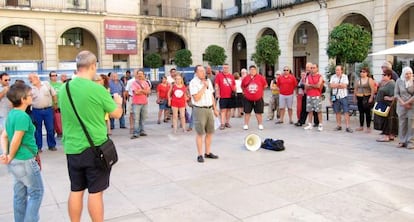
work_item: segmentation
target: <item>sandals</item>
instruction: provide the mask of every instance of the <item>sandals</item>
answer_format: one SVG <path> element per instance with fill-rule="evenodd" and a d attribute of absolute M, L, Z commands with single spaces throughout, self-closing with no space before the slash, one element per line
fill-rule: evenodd
<path fill-rule="evenodd" d="M 274 123 L 276 124 L 283 124 L 283 121 L 279 120 Z"/>

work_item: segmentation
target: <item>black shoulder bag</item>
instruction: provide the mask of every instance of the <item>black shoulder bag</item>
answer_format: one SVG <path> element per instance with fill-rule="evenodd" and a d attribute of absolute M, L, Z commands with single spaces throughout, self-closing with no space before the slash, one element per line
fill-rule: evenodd
<path fill-rule="evenodd" d="M 69 84 L 70 80 L 66 84 L 66 88 L 69 100 L 74 111 L 85 134 L 91 147 L 90 147 L 96 155 L 97 165 L 98 166 L 105 170 L 110 170 L 113 165 L 118 161 L 118 157 L 117 153 L 116 148 L 112 140 L 109 138 L 100 146 L 95 146 L 88 132 L 75 107 L 70 93 Z"/>

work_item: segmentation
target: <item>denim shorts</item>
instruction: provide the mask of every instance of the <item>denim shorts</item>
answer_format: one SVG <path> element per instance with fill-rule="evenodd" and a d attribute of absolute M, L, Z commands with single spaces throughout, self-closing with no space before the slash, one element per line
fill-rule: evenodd
<path fill-rule="evenodd" d="M 67 163 L 70 181 L 71 181 L 71 191 L 82 191 L 87 188 L 89 193 L 97 193 L 103 191 L 109 187 L 110 170 L 104 170 L 97 164 L 96 160 L 96 156 L 92 149 L 88 148 L 80 154 L 67 154 Z"/>
<path fill-rule="evenodd" d="M 350 111 L 349 110 L 348 101 L 346 97 L 345 98 L 337 99 L 333 102 L 333 109 L 335 113 L 340 113 L 342 109 L 342 113 L 346 113 Z"/>

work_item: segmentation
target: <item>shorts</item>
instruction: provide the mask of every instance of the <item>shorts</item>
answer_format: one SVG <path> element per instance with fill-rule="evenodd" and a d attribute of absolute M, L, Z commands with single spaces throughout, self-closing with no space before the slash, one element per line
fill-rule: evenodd
<path fill-rule="evenodd" d="M 75 192 L 84 190 L 87 188 L 89 193 L 97 193 L 103 191 L 109 187 L 110 170 L 105 170 L 96 164 L 96 158 L 95 154 L 91 148 L 88 148 L 80 154 L 67 154 L 67 163 L 69 176 L 71 184 L 71 191 Z"/>
<path fill-rule="evenodd" d="M 214 125 L 214 117 L 213 112 L 211 108 L 201 108 L 193 106 L 193 120 L 194 128 L 197 134 L 199 135 L 210 134 L 214 133 L 215 130 Z"/>
<path fill-rule="evenodd" d="M 231 98 L 220 98 L 219 103 L 220 109 L 228 109 L 235 108 L 235 99 Z"/>
<path fill-rule="evenodd" d="M 159 104 L 159 110 L 165 110 L 169 109 L 168 105 L 168 101 L 166 99 L 164 100 L 160 103 Z"/>
<path fill-rule="evenodd" d="M 306 99 L 306 112 L 321 112 L 322 110 L 322 97 L 320 96 L 307 96 Z"/>
<path fill-rule="evenodd" d="M 264 102 L 262 97 L 261 99 L 260 99 L 256 101 L 250 101 L 246 99 L 245 99 L 243 103 L 244 107 L 244 113 L 251 113 L 253 109 L 255 113 L 258 114 L 262 114 L 264 111 Z"/>
<path fill-rule="evenodd" d="M 348 100 L 345 96 L 345 98 L 337 99 L 333 102 L 333 109 L 335 113 L 340 113 L 342 109 L 342 113 L 346 113 L 349 112 Z"/>
<path fill-rule="evenodd" d="M 284 95 L 280 94 L 279 97 L 279 108 L 282 108 L 283 109 L 287 107 L 288 109 L 292 109 L 293 101 L 293 94 L 291 95 Z"/>

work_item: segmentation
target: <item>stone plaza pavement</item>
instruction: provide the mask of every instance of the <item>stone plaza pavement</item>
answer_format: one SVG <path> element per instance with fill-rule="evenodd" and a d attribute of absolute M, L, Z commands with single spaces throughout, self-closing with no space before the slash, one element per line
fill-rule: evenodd
<path fill-rule="evenodd" d="M 205 163 L 198 163 L 196 159 L 195 132 L 173 134 L 170 123 L 155 124 L 157 110 L 154 93 L 150 98 L 149 118 L 146 124 L 147 137 L 143 137 L 133 140 L 129 139 L 129 129 L 115 129 L 112 136 L 118 148 L 119 161 L 113 168 L 110 187 L 105 193 L 105 221 L 117 222 L 174 221 L 221 221 L 225 222 L 238 221 L 251 222 L 255 221 L 348 222 L 395 222 L 414 221 L 414 151 L 396 148 L 397 142 L 383 143 L 374 142 L 380 132 L 374 131 L 370 134 L 359 132 L 350 133 L 332 131 L 335 126 L 334 115 L 330 114 L 330 120 L 324 123 L 324 132 L 319 132 L 315 129 L 310 131 L 288 124 L 275 125 L 273 121 L 265 121 L 263 131 L 258 131 L 256 122 L 253 117 L 248 131 L 242 130 L 242 119 L 236 118 L 231 119 L 232 128 L 216 131 L 213 140 L 212 151 L 221 157 L 217 160 L 206 159 Z M 44 151 L 42 156 L 45 193 L 40 212 L 42 222 L 69 221 L 67 213 L 67 199 L 70 187 L 67 173 L 65 156 L 59 140 L 58 152 Z M 0 169 L 0 221 L 13 221 L 12 198 L 12 178 L 7 172 L 6 167 L 2 165 Z M 261 149 L 255 152 L 246 151 L 243 144 L 244 138 L 250 133 L 256 133 L 262 138 L 276 138 L 285 140 L 286 150 L 281 152 L 270 151 Z M 85 204 L 82 221 L 90 221 Z M 352 128 L 357 126 L 357 116 L 352 116 Z"/>

